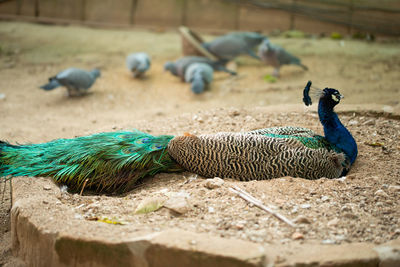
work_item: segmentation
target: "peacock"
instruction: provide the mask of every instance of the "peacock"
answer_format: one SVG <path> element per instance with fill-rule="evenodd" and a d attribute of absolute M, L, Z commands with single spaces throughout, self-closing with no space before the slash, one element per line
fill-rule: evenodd
<path fill-rule="evenodd" d="M 90 188 L 98 192 L 123 192 L 133 188 L 142 178 L 162 172 L 173 172 L 188 171 L 207 177 L 233 178 L 241 181 L 270 179 L 285 176 L 301 177 L 309 179 L 317 179 L 323 177 L 334 178 L 346 175 L 357 156 L 357 144 L 351 134 L 340 121 L 333 108 L 343 99 L 338 90 L 332 88 L 314 89 L 319 95 L 318 115 L 324 130 L 324 137 L 308 129 L 296 127 L 276 127 L 244 132 L 225 132 L 199 135 L 185 134 L 181 136 L 163 135 L 155 136 L 139 131 L 122 131 L 102 133 L 70 139 L 59 139 L 41 144 L 15 145 L 5 142 L 0 142 L 0 177 L 27 176 L 52 176 L 56 182 L 65 184 L 72 190 L 76 191 Z M 307 105 L 313 104 L 310 95 L 311 82 L 308 82 L 304 90 L 303 102 Z"/>

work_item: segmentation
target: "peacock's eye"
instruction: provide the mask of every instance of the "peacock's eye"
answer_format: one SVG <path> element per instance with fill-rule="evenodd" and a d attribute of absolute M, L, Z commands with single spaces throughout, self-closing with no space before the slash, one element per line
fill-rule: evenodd
<path fill-rule="evenodd" d="M 164 147 L 161 145 L 154 145 L 153 148 L 156 149 L 160 149 Z"/>
<path fill-rule="evenodd" d="M 146 138 L 144 138 L 137 140 L 137 143 L 140 144 L 146 144 L 150 142 L 151 141 L 150 138 L 144 137 Z"/>

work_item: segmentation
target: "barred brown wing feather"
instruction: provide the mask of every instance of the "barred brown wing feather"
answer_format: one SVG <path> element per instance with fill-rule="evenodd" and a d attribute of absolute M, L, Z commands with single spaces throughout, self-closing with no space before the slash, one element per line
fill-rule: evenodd
<path fill-rule="evenodd" d="M 178 136 L 172 139 L 168 146 L 168 152 L 176 161 L 186 169 L 192 172 L 208 177 L 234 178 L 240 180 L 259 180 L 275 178 L 289 175 L 296 177 L 301 177 L 311 179 L 316 179 L 322 177 L 332 178 L 339 177 L 343 168 L 341 164 L 345 159 L 343 154 L 323 149 L 311 149 L 304 146 L 298 141 L 294 139 L 282 138 L 273 138 L 261 135 L 242 133 L 217 133 L 219 134 L 192 136 Z"/>

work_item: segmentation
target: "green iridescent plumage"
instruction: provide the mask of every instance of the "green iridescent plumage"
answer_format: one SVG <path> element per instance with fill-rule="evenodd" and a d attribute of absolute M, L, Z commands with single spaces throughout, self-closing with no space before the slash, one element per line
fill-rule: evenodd
<path fill-rule="evenodd" d="M 73 190 L 79 190 L 83 188 L 91 188 L 97 191 L 118 192 L 129 190 L 143 177 L 155 175 L 160 172 L 174 172 L 186 170 L 208 177 L 234 178 L 240 180 L 259 180 L 287 176 L 317 179 L 322 177 L 335 178 L 346 175 L 357 156 L 357 145 L 350 133 L 342 124 L 333 109 L 339 102 L 342 96 L 336 89 L 325 88 L 320 95 L 318 114 L 324 129 L 325 136 L 321 136 L 309 129 L 296 127 L 275 127 L 240 133 L 220 133 L 208 135 L 196 135 L 172 136 L 168 135 L 154 136 L 138 131 L 127 131 L 104 133 L 70 139 L 60 139 L 41 144 L 21 145 L 13 145 L 0 141 L 0 177 L 15 176 L 52 176 L 55 181 L 66 184 Z M 311 103 L 309 96 L 310 81 L 304 91 L 305 103 Z"/>
<path fill-rule="evenodd" d="M 16 146 L 5 143 L 0 143 L 0 176 L 52 176 L 56 181 L 66 184 L 73 190 L 79 190 L 87 178 L 86 187 L 95 189 L 97 191 L 122 191 L 128 189 L 143 177 L 153 175 L 159 172 L 182 171 L 181 167 L 169 156 L 166 150 L 166 146 L 173 137 L 168 135 L 154 136 L 137 131 L 131 132 L 119 132 L 103 133 L 71 139 L 59 139 L 47 143 Z"/>

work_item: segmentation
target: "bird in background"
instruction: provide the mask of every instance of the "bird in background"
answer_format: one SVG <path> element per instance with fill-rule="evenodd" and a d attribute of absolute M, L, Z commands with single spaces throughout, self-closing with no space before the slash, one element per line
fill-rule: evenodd
<path fill-rule="evenodd" d="M 207 177 L 233 178 L 241 181 L 250 180 L 261 180 L 287 176 L 317 179 L 322 177 L 335 178 L 346 175 L 357 156 L 357 144 L 351 134 L 341 122 L 338 116 L 334 111 L 334 107 L 339 104 L 342 97 L 338 90 L 329 88 L 313 92 L 319 96 L 318 112 L 320 121 L 324 130 L 324 137 L 308 129 L 296 127 L 275 127 L 246 132 L 225 132 L 199 135 L 185 134 L 181 136 L 163 135 L 155 136 L 139 131 L 123 131 L 102 133 L 70 139 L 60 139 L 40 144 L 15 145 L 5 142 L 0 142 L 0 177 L 21 176 L 51 176 L 57 182 L 65 184 L 73 191 L 81 190 L 90 188 L 98 192 L 122 192 L 131 189 L 142 178 L 162 172 L 177 172 L 186 170 Z M 311 82 L 308 82 L 303 92 L 304 96 L 303 100 L 306 105 L 312 104 L 310 94 Z"/>
<path fill-rule="evenodd" d="M 258 49 L 258 54 L 262 61 L 262 62 L 275 68 L 273 74 L 274 77 L 279 77 L 280 71 L 281 66 L 286 65 L 297 65 L 305 70 L 309 70 L 306 66 L 301 63 L 301 60 L 288 52 L 283 48 L 277 45 L 272 44 L 267 38 L 261 44 Z"/>
<path fill-rule="evenodd" d="M 203 63 L 194 63 L 190 65 L 189 66 L 185 73 L 185 80 L 186 82 L 191 84 L 191 89 L 193 93 L 198 94 L 202 93 L 206 89 L 208 88 L 213 79 L 213 69 L 210 65 Z"/>
<path fill-rule="evenodd" d="M 66 87 L 68 92 L 68 96 L 72 97 L 76 96 L 80 96 L 86 94 L 91 86 L 92 86 L 98 77 L 100 77 L 100 70 L 96 69 L 89 71 L 84 70 L 76 68 L 69 68 L 60 72 L 56 75 L 49 78 L 49 82 L 46 84 L 39 87 L 45 90 L 49 91 L 54 89 L 60 86 Z"/>
<path fill-rule="evenodd" d="M 196 63 L 202 63 L 210 65 L 214 70 L 226 72 L 232 75 L 237 75 L 237 73 L 228 69 L 222 64 L 220 62 L 214 61 L 205 57 L 193 56 L 186 56 L 179 59 L 174 62 L 166 62 L 164 65 L 164 70 L 168 71 L 175 76 L 180 77 L 182 81 L 185 81 L 185 74 L 187 69 L 191 64 Z"/>
<path fill-rule="evenodd" d="M 149 56 L 147 53 L 141 52 L 137 52 L 139 53 L 133 53 L 128 55 L 126 59 L 126 65 L 130 72 L 131 71 L 134 78 L 138 78 L 143 76 L 145 72 L 149 70 L 151 65 L 151 61 Z"/>
<path fill-rule="evenodd" d="M 216 38 L 209 42 L 202 43 L 202 46 L 210 52 L 219 58 L 223 64 L 225 64 L 240 55 L 248 55 L 256 59 L 260 60 L 260 57 L 254 52 L 255 48 L 264 40 L 268 38 L 266 36 L 256 32 L 233 32 Z"/>

